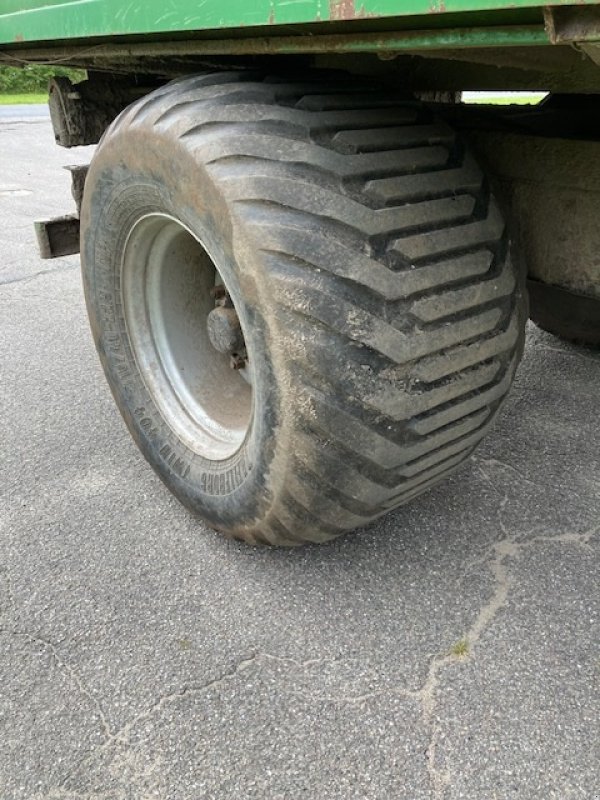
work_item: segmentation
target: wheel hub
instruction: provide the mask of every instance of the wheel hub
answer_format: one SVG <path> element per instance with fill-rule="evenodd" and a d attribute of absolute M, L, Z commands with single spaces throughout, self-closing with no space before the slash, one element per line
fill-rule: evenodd
<path fill-rule="evenodd" d="M 247 366 L 248 356 L 239 318 L 217 267 L 201 243 L 172 217 L 156 214 L 141 219 L 131 231 L 125 251 L 123 265 L 124 307 L 127 329 L 138 366 L 148 389 L 165 420 L 190 449 L 211 460 L 227 459 L 240 448 L 248 430 L 253 409 L 251 380 Z"/>

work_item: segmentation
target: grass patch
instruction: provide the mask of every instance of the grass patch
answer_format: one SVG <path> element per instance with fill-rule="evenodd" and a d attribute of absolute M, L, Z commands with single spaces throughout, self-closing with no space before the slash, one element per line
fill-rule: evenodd
<path fill-rule="evenodd" d="M 450 649 L 450 654 L 451 654 L 458 658 L 462 658 L 466 657 L 469 653 L 469 643 L 467 639 L 463 638 L 452 645 Z"/>
<path fill-rule="evenodd" d="M 12 105 L 35 104 L 45 104 L 48 100 L 47 94 L 0 94 L 0 105 Z"/>
<path fill-rule="evenodd" d="M 463 95 L 463 102 L 470 104 L 483 104 L 487 105 L 491 104 L 498 105 L 538 105 L 548 94 L 544 92 L 525 93 L 521 92 L 509 92 L 505 93 L 497 92 L 465 92 Z"/>

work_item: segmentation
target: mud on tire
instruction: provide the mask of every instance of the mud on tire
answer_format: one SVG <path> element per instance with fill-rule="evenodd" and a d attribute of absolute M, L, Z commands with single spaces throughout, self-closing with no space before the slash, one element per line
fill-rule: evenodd
<path fill-rule="evenodd" d="M 233 73 L 199 75 L 163 87 L 131 106 L 114 122 L 97 150 L 87 179 L 82 218 L 82 256 L 85 291 L 95 341 L 119 409 L 146 458 L 175 495 L 213 527 L 253 543 L 289 544 L 324 541 L 369 521 L 425 491 L 463 462 L 484 436 L 510 386 L 522 348 L 525 314 L 522 286 L 502 216 L 481 171 L 454 132 L 420 103 L 401 101 L 390 90 L 320 75 L 299 81 Z M 207 351 L 200 327 L 187 329 L 185 295 L 202 297 L 189 313 L 206 314 L 207 263 L 221 275 L 242 325 L 248 356 L 246 426 L 229 447 L 211 449 L 178 419 L 156 392 L 154 376 L 162 371 L 144 352 L 145 333 L 133 333 L 127 312 L 145 320 L 143 270 L 158 269 L 155 285 L 174 293 L 175 320 L 174 359 L 180 342 L 188 373 L 198 369 L 198 392 L 206 391 L 210 375 L 200 367 Z M 146 238 L 164 236 L 162 275 L 149 254 L 141 267 L 128 253 L 142 224 L 149 225 Z M 210 405 L 217 420 L 237 385 L 218 370 L 213 374 Z M 172 259 L 192 276 L 180 291 Z M 161 218 L 182 228 L 171 237 L 159 231 Z M 171 312 L 163 300 L 146 300 L 163 304 L 161 330 L 167 331 Z M 145 237 L 140 234 L 135 253 L 145 252 Z"/>

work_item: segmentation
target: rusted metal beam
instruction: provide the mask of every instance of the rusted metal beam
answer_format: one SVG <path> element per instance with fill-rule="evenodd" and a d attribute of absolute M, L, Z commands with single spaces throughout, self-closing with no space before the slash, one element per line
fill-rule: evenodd
<path fill-rule="evenodd" d="M 571 289 L 549 284 L 536 280 L 528 279 L 527 286 L 530 303 L 530 317 L 542 328 L 572 340 L 600 346 L 600 297 L 582 294 Z"/>
<path fill-rule="evenodd" d="M 17 55 L 19 60 L 75 61 L 85 63 L 86 58 L 94 61 L 127 58 L 165 58 L 216 55 L 261 55 L 339 53 L 388 53 L 443 49 L 458 49 L 484 47 L 525 46 L 549 45 L 548 34 L 542 25 L 519 25 L 412 30 L 370 33 L 269 36 L 258 36 L 230 39 L 196 39 L 184 41 L 98 44 L 94 45 L 70 45 L 54 48 L 41 46 L 35 49 L 20 49 L 13 54 L 0 52 L 0 60 L 13 64 Z"/>
<path fill-rule="evenodd" d="M 77 254 L 80 250 L 79 238 L 80 234 L 80 221 L 78 215 L 66 215 L 47 220 L 38 221 L 34 223 L 41 259 L 48 259 Z"/>
<path fill-rule="evenodd" d="M 85 182 L 89 168 L 89 165 L 73 165 L 64 167 L 71 173 L 71 192 L 76 205 L 78 216 L 80 213 Z"/>
<path fill-rule="evenodd" d="M 77 213 L 65 215 L 46 220 L 38 221 L 34 223 L 41 259 L 48 259 L 80 253 L 80 222 L 79 218 L 85 183 L 89 165 L 74 165 L 65 167 L 71 174 L 71 192 L 76 205 Z"/>
<path fill-rule="evenodd" d="M 548 6 L 543 9 L 545 27 L 548 37 L 552 44 L 563 44 L 579 42 L 589 42 L 600 41 L 600 9 L 597 5 L 589 6 L 575 6 L 554 7 Z"/>

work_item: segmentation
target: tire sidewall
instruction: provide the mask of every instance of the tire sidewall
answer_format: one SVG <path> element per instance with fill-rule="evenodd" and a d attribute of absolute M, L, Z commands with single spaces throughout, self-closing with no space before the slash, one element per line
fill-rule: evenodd
<path fill-rule="evenodd" d="M 281 397 L 273 364 L 272 339 L 261 309 L 258 274 L 261 266 L 250 262 L 254 248 L 246 245 L 243 235 L 232 219 L 231 211 L 203 165 L 177 140 L 151 132 L 130 130 L 108 136 L 95 154 L 87 179 L 81 217 L 82 269 L 85 295 L 95 342 L 115 401 L 134 439 L 158 475 L 185 505 L 202 515 L 213 527 L 235 533 L 236 529 L 246 532 L 266 516 L 275 491 L 276 461 L 284 455 L 275 448 L 281 415 Z M 130 230 L 141 218 L 152 213 L 166 214 L 177 220 L 196 237 L 215 261 L 232 297 L 243 328 L 253 370 L 253 415 L 245 441 L 236 453 L 222 461 L 207 460 L 186 446 L 162 417 L 143 380 L 131 346 L 123 310 L 121 263 Z"/>

